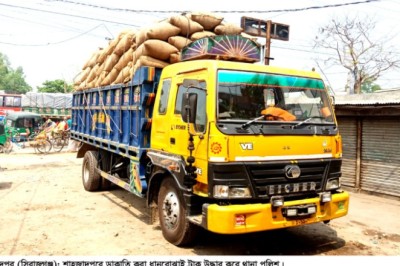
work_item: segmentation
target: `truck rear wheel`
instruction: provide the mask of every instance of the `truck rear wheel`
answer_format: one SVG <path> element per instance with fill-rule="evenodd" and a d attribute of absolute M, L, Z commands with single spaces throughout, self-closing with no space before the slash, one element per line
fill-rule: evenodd
<path fill-rule="evenodd" d="M 174 180 L 170 176 L 162 182 L 159 192 L 158 199 L 158 205 L 160 224 L 164 238 L 171 243 L 178 246 L 188 245 L 192 243 L 196 236 L 199 229 L 197 226 L 189 222 L 187 218 L 187 212 L 183 197 Z"/>
<path fill-rule="evenodd" d="M 100 187 L 101 179 L 101 177 L 96 170 L 96 168 L 98 165 L 98 153 L 99 152 L 90 150 L 85 153 L 82 166 L 82 179 L 85 190 L 90 191 L 98 191 Z"/>
<path fill-rule="evenodd" d="M 101 150 L 100 153 L 101 162 L 100 163 L 102 172 L 103 171 L 109 173 L 111 169 L 111 157 L 109 152 L 107 151 Z M 109 191 L 112 185 L 112 182 L 107 179 L 103 177 L 100 177 L 101 180 L 100 183 L 101 190 L 107 191 L 108 189 Z"/>

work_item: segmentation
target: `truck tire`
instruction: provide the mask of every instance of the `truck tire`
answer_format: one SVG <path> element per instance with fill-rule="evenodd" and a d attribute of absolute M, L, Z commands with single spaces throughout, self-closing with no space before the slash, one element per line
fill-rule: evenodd
<path fill-rule="evenodd" d="M 98 191 L 100 187 L 101 179 L 101 177 L 96 170 L 96 168 L 98 165 L 98 153 L 99 152 L 90 150 L 85 153 L 82 166 L 82 177 L 83 185 L 86 191 Z"/>
<path fill-rule="evenodd" d="M 177 187 L 176 182 L 170 177 L 168 177 L 162 181 L 158 196 L 158 205 L 160 224 L 164 238 L 171 243 L 177 246 L 182 246 L 191 244 L 194 240 L 199 229 L 196 225 L 190 223 L 186 217 L 187 215 L 186 207 L 181 193 Z"/>
<path fill-rule="evenodd" d="M 101 164 L 100 162 L 101 168 L 101 170 L 108 173 L 111 169 L 111 157 L 109 152 L 107 151 L 101 150 L 100 152 Z M 100 182 L 100 189 L 104 191 L 110 190 L 112 186 L 113 183 L 107 179 L 103 177 L 100 177 L 101 181 Z"/>

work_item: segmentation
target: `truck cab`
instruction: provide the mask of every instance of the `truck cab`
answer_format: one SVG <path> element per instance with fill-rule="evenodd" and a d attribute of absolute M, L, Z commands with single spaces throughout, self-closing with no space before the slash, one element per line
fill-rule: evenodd
<path fill-rule="evenodd" d="M 155 182 L 159 188 L 165 187 L 164 181 L 168 175 L 168 185 L 174 187 L 149 199 L 157 200 L 164 236 L 174 243 L 184 243 L 190 236 L 184 233 L 186 223 L 199 225 L 215 233 L 232 234 L 253 232 L 326 221 L 346 215 L 348 208 L 348 193 L 340 190 L 342 144 L 330 99 L 320 75 L 312 71 L 300 71 L 261 65 L 215 60 L 197 60 L 174 64 L 164 68 L 160 79 L 153 111 L 150 147 L 147 154 L 153 165 L 150 183 Z M 175 218 L 184 213 L 188 222 L 181 223 Z M 174 211 L 174 204 L 185 205 L 180 211 Z M 181 228 L 170 234 L 166 228 Z"/>

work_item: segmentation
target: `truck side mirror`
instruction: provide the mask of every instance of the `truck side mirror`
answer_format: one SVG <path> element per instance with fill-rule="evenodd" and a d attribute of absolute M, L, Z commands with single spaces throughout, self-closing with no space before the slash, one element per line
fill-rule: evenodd
<path fill-rule="evenodd" d="M 187 92 L 182 95 L 182 99 L 181 114 L 183 121 L 187 123 L 195 123 L 196 119 L 197 103 L 197 94 L 195 93 L 191 93 Z"/>

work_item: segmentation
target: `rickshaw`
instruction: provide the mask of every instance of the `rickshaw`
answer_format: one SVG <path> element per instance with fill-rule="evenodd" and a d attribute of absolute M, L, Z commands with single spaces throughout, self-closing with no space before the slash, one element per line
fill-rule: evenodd
<path fill-rule="evenodd" d="M 40 127 L 40 122 L 42 121 L 42 117 L 38 114 L 29 112 L 13 112 L 7 114 L 3 122 L 4 130 L 4 144 L 2 148 L 4 152 L 8 152 L 12 150 L 12 142 L 23 142 L 21 147 L 25 147 L 24 142 L 29 142 L 29 145 L 35 147 L 33 148 L 41 153 L 48 153 L 52 146 L 51 142 L 47 139 L 45 135 L 43 137 L 42 135 L 38 136 L 37 132 Z M 11 148 L 8 148 L 10 144 Z"/>
<path fill-rule="evenodd" d="M 40 122 L 42 121 L 42 117 L 38 114 L 29 112 L 12 112 L 7 114 L 4 120 L 5 127 L 12 132 L 12 141 L 25 141 L 29 140 L 29 136 L 33 134 L 39 127 Z"/>

